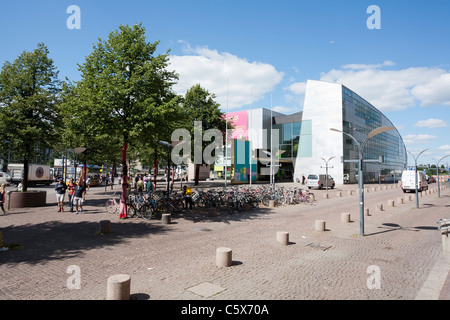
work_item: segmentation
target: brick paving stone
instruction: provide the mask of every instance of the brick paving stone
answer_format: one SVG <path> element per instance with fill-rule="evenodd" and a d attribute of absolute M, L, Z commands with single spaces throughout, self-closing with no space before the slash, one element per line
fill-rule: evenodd
<path fill-rule="evenodd" d="M 166 225 L 158 221 L 145 221 L 138 218 L 119 220 L 118 216 L 106 213 L 103 204 L 113 192 L 100 187 L 89 190 L 84 214 L 56 213 L 56 202 L 50 188 L 47 207 L 15 209 L 5 216 L 0 216 L 0 228 L 4 242 L 16 242 L 22 245 L 21 249 L 0 253 L 0 300 L 105 300 L 107 279 L 112 275 L 125 273 L 131 275 L 131 292 L 134 297 L 153 300 L 408 300 L 415 299 L 424 284 L 433 274 L 434 267 L 442 255 L 441 241 L 436 222 L 439 218 L 448 217 L 449 189 L 441 191 L 441 199 L 434 193 L 421 197 L 421 209 L 415 209 L 415 201 L 391 207 L 385 206 L 385 211 L 376 212 L 376 205 L 404 195 L 399 188 L 365 193 L 365 204 L 372 214 L 365 218 L 365 237 L 359 236 L 359 211 L 357 194 L 349 195 L 347 191 L 356 186 L 340 186 L 343 197 L 337 197 L 335 189 L 327 200 L 322 197 L 325 191 L 314 191 L 317 201 L 312 205 L 298 205 L 259 209 L 230 215 L 220 209 L 217 217 L 212 218 L 203 213 L 178 214 L 172 217 L 172 224 Z M 217 247 L 230 247 L 233 251 L 231 267 L 220 268 L 215 265 L 215 251 Z M 187 290 L 205 282 L 225 289 L 206 298 Z M 73 274 L 67 273 L 69 266 L 78 266 L 80 270 L 81 289 L 70 289 L 67 282 Z M 380 289 L 368 289 L 367 281 L 372 274 L 367 271 L 371 265 L 380 269 Z M 98 235 L 99 220 L 111 219 L 112 234 Z M 289 231 L 290 245 L 282 246 L 276 240 L 276 231 Z M 316 218 L 326 220 L 326 231 L 321 232 L 313 230 Z M 439 285 L 444 289 L 438 295 L 440 299 L 449 299 L 449 281 Z M 343 211 L 351 214 L 351 223 L 342 223 L 339 216 Z M 330 246 L 326 251 L 307 245 L 308 243 Z"/>

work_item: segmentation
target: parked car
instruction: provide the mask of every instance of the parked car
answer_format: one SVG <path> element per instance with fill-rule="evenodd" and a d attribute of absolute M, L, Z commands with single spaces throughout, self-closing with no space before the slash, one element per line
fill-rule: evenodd
<path fill-rule="evenodd" d="M 408 191 L 415 191 L 415 171 L 413 170 L 405 170 L 402 174 L 401 186 L 404 193 Z M 428 190 L 428 185 L 427 180 L 425 174 L 421 171 L 417 171 L 417 188 L 419 192 L 423 191 L 424 190 Z"/>
<path fill-rule="evenodd" d="M 0 185 L 4 184 L 8 185 L 7 186 L 11 184 L 11 177 L 8 173 L 4 172 L 0 172 Z"/>
<path fill-rule="evenodd" d="M 326 188 L 327 184 L 327 175 L 323 174 L 309 174 L 306 180 L 306 184 L 309 190 L 310 189 L 314 188 L 321 189 Z M 333 189 L 335 186 L 335 182 L 333 178 L 329 175 L 328 176 L 328 188 L 329 188 Z"/>

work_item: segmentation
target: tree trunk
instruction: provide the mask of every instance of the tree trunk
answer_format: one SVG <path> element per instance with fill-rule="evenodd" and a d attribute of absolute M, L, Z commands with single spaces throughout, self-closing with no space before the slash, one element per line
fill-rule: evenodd
<path fill-rule="evenodd" d="M 120 201 L 120 205 L 119 218 L 127 218 L 127 208 L 126 201 L 127 197 L 128 175 L 128 168 L 126 159 L 127 151 L 127 143 L 128 142 L 124 141 L 122 149 L 122 166 L 123 170 L 122 175 L 122 193 Z"/>
<path fill-rule="evenodd" d="M 157 164 L 157 151 L 155 148 L 154 161 L 154 190 L 156 190 L 157 184 L 158 165 Z"/>
<path fill-rule="evenodd" d="M 23 168 L 23 189 L 22 189 L 23 191 L 27 191 L 28 185 L 29 167 L 29 162 L 27 158 L 24 159 Z"/>
<path fill-rule="evenodd" d="M 194 177 L 195 183 L 193 184 L 198 185 L 199 183 L 199 176 L 200 166 L 199 164 L 195 164 L 195 175 Z"/>

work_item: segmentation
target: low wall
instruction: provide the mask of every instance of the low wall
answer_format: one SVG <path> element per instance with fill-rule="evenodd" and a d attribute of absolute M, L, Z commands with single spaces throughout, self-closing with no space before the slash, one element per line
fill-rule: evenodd
<path fill-rule="evenodd" d="M 47 192 L 45 191 L 28 191 L 24 192 L 14 191 L 9 191 L 8 194 L 8 209 L 16 208 L 31 207 L 35 207 L 46 206 Z"/>

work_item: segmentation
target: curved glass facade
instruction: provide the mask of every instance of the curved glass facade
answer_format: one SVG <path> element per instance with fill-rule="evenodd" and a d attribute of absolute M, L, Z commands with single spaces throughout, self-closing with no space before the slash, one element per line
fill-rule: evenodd
<path fill-rule="evenodd" d="M 363 156 L 364 160 L 377 160 L 382 157 L 384 163 L 364 163 L 364 182 L 378 182 L 387 181 L 392 182 L 396 181 L 401 174 L 401 170 L 406 166 L 407 158 L 406 149 L 402 139 L 397 130 L 392 130 L 377 135 L 368 140 L 363 150 Z M 394 127 L 388 118 L 373 106 L 358 95 L 342 85 L 342 91 L 343 132 L 350 134 L 359 142 L 362 144 L 370 132 L 377 128 L 385 126 Z M 359 151 L 358 147 L 350 137 L 343 135 L 343 144 L 344 148 L 343 153 L 344 159 L 356 159 Z M 346 162 L 344 165 L 344 183 L 356 183 L 357 180 L 355 164 Z"/>

